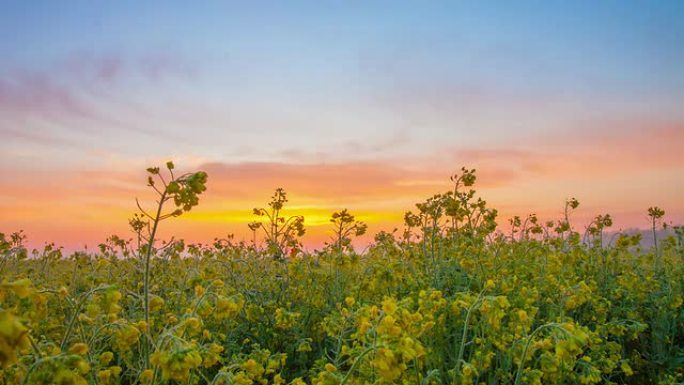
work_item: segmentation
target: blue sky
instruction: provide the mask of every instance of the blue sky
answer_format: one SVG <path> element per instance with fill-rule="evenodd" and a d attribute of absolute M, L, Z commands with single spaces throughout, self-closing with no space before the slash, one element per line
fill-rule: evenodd
<path fill-rule="evenodd" d="M 201 5 L 190 5 L 186 2 L 5 2 L 0 17 L 0 31 L 6 38 L 0 44 L 3 67 L 22 66 L 45 68 L 66 55 L 78 52 L 130 55 L 143 55 L 153 51 L 170 52 L 202 63 L 218 72 L 227 68 L 250 74 L 266 72 L 293 76 L 292 81 L 316 81 L 316 75 L 344 75 L 373 70 L 363 66 L 379 65 L 385 73 L 385 61 L 396 62 L 388 70 L 404 76 L 432 79 L 467 77 L 504 86 L 549 88 L 566 87 L 582 89 L 594 77 L 613 81 L 625 89 L 654 89 L 681 88 L 684 76 L 681 68 L 684 4 L 678 1 L 634 2 L 607 1 L 541 2 L 426 2 L 422 4 L 389 2 L 287 2 L 252 2 L 248 5 L 228 2 L 205 2 Z"/>

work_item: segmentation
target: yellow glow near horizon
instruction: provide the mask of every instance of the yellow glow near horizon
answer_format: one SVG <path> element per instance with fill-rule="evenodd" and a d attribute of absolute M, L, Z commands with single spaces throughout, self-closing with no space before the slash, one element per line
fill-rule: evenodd
<path fill-rule="evenodd" d="M 251 210 L 200 211 L 200 210 L 185 214 L 183 219 L 190 222 L 220 223 L 247 224 L 256 221 L 258 222 L 267 220 L 267 218 L 255 216 Z M 336 211 L 330 208 L 302 207 L 292 207 L 281 212 L 281 216 L 288 218 L 292 216 L 304 216 L 306 227 L 314 227 L 331 225 L 331 214 Z M 391 211 L 355 211 L 351 213 L 353 214 L 356 220 L 370 224 L 385 223 L 389 221 L 394 221 L 403 216 L 403 212 Z"/>

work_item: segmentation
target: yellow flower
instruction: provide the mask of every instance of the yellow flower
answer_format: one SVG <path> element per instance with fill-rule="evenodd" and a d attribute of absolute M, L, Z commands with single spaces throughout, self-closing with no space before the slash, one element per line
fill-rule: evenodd
<path fill-rule="evenodd" d="M 51 377 L 52 383 L 57 384 L 82 385 L 88 385 L 87 382 L 80 374 L 69 369 L 64 368 L 59 370 Z"/>
<path fill-rule="evenodd" d="M 181 350 L 170 352 L 165 351 L 161 352 L 158 351 L 153 353 L 150 358 L 150 362 L 161 369 L 162 377 L 163 380 L 187 381 L 192 370 L 198 367 L 202 364 L 202 358 L 199 352 L 193 350 L 181 349 Z"/>
<path fill-rule="evenodd" d="M 368 319 L 362 317 L 359 321 L 358 332 L 357 334 L 360 336 L 365 334 L 370 328 L 371 324 Z"/>
<path fill-rule="evenodd" d="M 62 297 L 64 298 L 64 297 L 68 296 L 69 293 L 67 288 L 63 286 L 58 290 L 58 294 Z"/>
<path fill-rule="evenodd" d="M 254 383 L 252 379 L 247 376 L 244 372 L 239 372 L 237 375 L 233 376 L 232 380 L 232 384 L 237 385 L 251 385 Z"/>
<path fill-rule="evenodd" d="M 140 375 L 139 379 L 141 383 L 146 384 L 148 384 L 152 382 L 154 375 L 154 373 L 152 369 L 145 369 Z"/>
<path fill-rule="evenodd" d="M 31 281 L 28 279 L 20 279 L 3 285 L 4 288 L 8 288 L 14 292 L 18 297 L 22 299 L 28 297 L 32 292 L 31 285 Z"/>
<path fill-rule="evenodd" d="M 112 336 L 112 344 L 116 349 L 116 351 L 123 352 L 127 351 L 133 345 L 138 343 L 141 334 L 138 328 L 131 325 L 124 325 L 116 328 Z"/>
<path fill-rule="evenodd" d="M 150 310 L 152 311 L 156 311 L 162 308 L 165 302 L 164 301 L 161 297 L 154 295 L 150 297 Z"/>
<path fill-rule="evenodd" d="M 407 367 L 404 363 L 400 362 L 392 350 L 384 348 L 380 348 L 377 352 L 376 356 L 372 363 L 374 367 L 378 370 L 378 374 L 387 382 L 393 382 L 399 378 Z"/>
<path fill-rule="evenodd" d="M 263 366 L 258 363 L 253 359 L 249 359 L 249 360 L 244 363 L 243 362 L 242 368 L 248 373 L 250 378 L 253 379 L 259 378 L 264 373 L 264 369 Z"/>
<path fill-rule="evenodd" d="M 21 323 L 19 319 L 10 313 L 4 310 L 0 310 L 0 366 L 5 368 L 15 363 L 17 359 L 17 350 L 22 350 L 29 347 L 28 329 Z"/>
<path fill-rule="evenodd" d="M 281 329 L 288 329 L 292 328 L 300 317 L 300 313 L 294 312 L 289 312 L 282 308 L 278 308 L 275 312 L 276 324 L 276 328 Z"/>
<path fill-rule="evenodd" d="M 96 375 L 99 381 L 103 383 L 109 383 L 110 380 L 112 376 L 111 370 L 107 369 L 103 369 L 103 370 L 98 371 Z"/>
<path fill-rule="evenodd" d="M 464 363 L 462 367 L 461 372 L 463 379 L 462 383 L 466 384 L 473 383 L 473 377 L 477 375 L 477 371 L 473 365 L 469 363 Z"/>
<path fill-rule="evenodd" d="M 84 343 L 75 343 L 69 348 L 69 352 L 73 354 L 83 355 L 87 353 L 88 351 L 88 345 Z"/>
<path fill-rule="evenodd" d="M 85 374 L 89 372 L 90 371 L 90 367 L 89 363 L 84 360 L 80 360 L 76 363 L 76 367 L 79 373 L 81 374 Z"/>
<path fill-rule="evenodd" d="M 401 327 L 397 326 L 395 318 L 392 315 L 388 315 L 384 317 L 380 323 L 377 328 L 378 333 L 382 334 L 386 334 L 392 336 L 397 336 L 401 334 Z"/>
<path fill-rule="evenodd" d="M 302 341 L 299 345 L 297 349 L 298 352 L 308 352 L 312 351 L 312 349 L 308 341 Z"/>
<path fill-rule="evenodd" d="M 240 298 L 236 299 L 230 298 L 230 299 L 223 296 L 218 296 L 216 303 L 216 308 L 215 310 L 217 319 L 227 319 L 232 318 L 239 313 L 242 309 L 244 305 L 244 299 Z"/>
<path fill-rule="evenodd" d="M 281 385 L 285 384 L 285 380 L 282 378 L 280 374 L 276 374 L 273 379 L 273 385 Z"/>
<path fill-rule="evenodd" d="M 220 360 L 220 354 L 224 349 L 223 347 L 215 343 L 213 343 L 208 346 L 206 353 L 203 356 L 203 367 L 209 368 L 217 364 Z"/>
<path fill-rule="evenodd" d="M 397 309 L 397 304 L 395 299 L 387 297 L 382 303 L 382 309 L 384 313 L 390 315 L 394 314 Z"/>

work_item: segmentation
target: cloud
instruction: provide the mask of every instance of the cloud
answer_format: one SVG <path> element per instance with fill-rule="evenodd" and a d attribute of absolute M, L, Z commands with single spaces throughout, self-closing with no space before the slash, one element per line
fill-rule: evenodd
<path fill-rule="evenodd" d="M 63 76 L 86 83 L 124 82 L 131 77 L 139 77 L 150 83 L 162 81 L 166 78 L 191 78 L 197 75 L 197 68 L 182 56 L 166 52 L 149 53 L 135 56 L 115 53 L 96 54 L 91 52 L 75 52 L 55 64 L 50 71 L 54 76 Z"/>
<path fill-rule="evenodd" d="M 440 176 L 438 172 L 427 170 L 421 171 L 388 162 L 356 161 L 343 163 L 314 163 L 304 164 L 269 162 L 229 163 L 209 163 L 199 167 L 207 171 L 212 179 L 213 188 L 217 189 L 228 196 L 235 195 L 247 197 L 257 194 L 265 195 L 278 186 L 297 194 L 324 199 L 359 199 L 388 198 L 416 193 L 417 188 L 409 183 L 413 179 L 424 179 L 442 180 L 445 185 L 448 180 L 448 174 Z"/>
<path fill-rule="evenodd" d="M 0 77 L 0 113 L 7 117 L 11 115 L 21 117 L 34 116 L 38 115 L 54 117 L 58 114 L 81 117 L 92 117 L 91 111 L 81 99 L 68 87 L 55 81 L 52 77 L 45 74 L 27 71 L 21 71 Z"/>
<path fill-rule="evenodd" d="M 44 69 L 28 68 L 10 70 L 0 73 L 0 133 L 25 142 L 36 143 L 78 143 L 79 136 L 74 133 L 86 133 L 90 136 L 99 135 L 110 130 L 120 130 L 149 135 L 159 135 L 165 131 L 149 126 L 149 108 L 124 95 L 134 95 L 137 88 L 134 81 L 141 80 L 144 85 L 163 86 L 162 81 L 168 78 L 190 79 L 196 72 L 194 68 L 181 59 L 169 54 L 159 54 L 130 57 L 115 54 L 99 55 L 88 53 L 77 53 Z"/>
<path fill-rule="evenodd" d="M 560 178 L 564 176 L 608 177 L 620 174 L 673 168 L 681 170 L 684 163 L 684 154 L 681 150 L 681 146 L 684 141 L 684 122 L 655 122 L 597 122 L 589 123 L 578 129 L 578 134 L 558 133 L 544 137 L 527 137 L 516 142 L 509 142 L 507 146 L 489 148 L 465 147 L 456 147 L 445 151 L 454 160 L 477 166 L 484 170 L 498 170 L 507 169 L 521 179 L 532 176 Z"/>
<path fill-rule="evenodd" d="M 46 146 L 60 146 L 68 148 L 78 147 L 78 144 L 74 141 L 59 137 L 42 133 L 40 134 L 24 129 L 16 129 L 11 126 L 4 127 L 0 123 L 0 132 L 7 141 L 15 140 L 34 143 Z"/>

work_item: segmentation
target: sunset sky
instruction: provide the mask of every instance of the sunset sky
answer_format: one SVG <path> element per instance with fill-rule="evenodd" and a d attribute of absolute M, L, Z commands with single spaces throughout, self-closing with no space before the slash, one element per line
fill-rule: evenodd
<path fill-rule="evenodd" d="M 145 185 L 145 168 L 173 160 L 181 171 L 205 170 L 209 175 L 208 190 L 191 214 L 162 224 L 162 237 L 174 236 L 205 242 L 232 232 L 240 239 L 247 237 L 252 207 L 265 205 L 276 186 L 289 192 L 291 214 L 304 214 L 309 229 L 304 241 L 313 248 L 327 238 L 329 214 L 345 207 L 369 224 L 370 234 L 400 226 L 403 213 L 428 196 L 449 189 L 449 176 L 464 166 L 478 169 L 478 192 L 501 213 L 502 225 L 510 216 L 536 213 L 543 219 L 559 218 L 565 198 L 576 197 L 582 203 L 573 220 L 580 229 L 596 214 L 611 213 L 616 223 L 613 229 L 648 226 L 647 207 L 656 205 L 665 209 L 667 222 L 684 223 L 684 1 L 647 1 L 316 2 L 184 2 L 2 1 L 0 11 L 0 233 L 24 229 L 34 247 L 51 240 L 70 249 L 96 245 L 113 232 L 128 237 L 127 220 L 135 211 L 135 197 L 148 204 L 154 196 Z"/>

